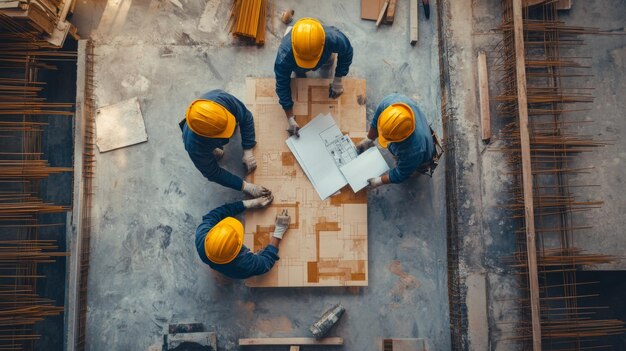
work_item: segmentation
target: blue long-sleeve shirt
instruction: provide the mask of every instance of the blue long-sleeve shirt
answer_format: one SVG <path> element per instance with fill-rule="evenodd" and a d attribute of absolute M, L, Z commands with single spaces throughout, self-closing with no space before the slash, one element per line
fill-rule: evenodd
<path fill-rule="evenodd" d="M 276 92 L 279 98 L 280 105 L 286 110 L 292 108 L 293 103 L 290 84 L 292 71 L 301 74 L 311 70 L 315 71 L 327 62 L 333 53 L 337 53 L 337 63 L 335 71 L 335 77 L 342 77 L 347 75 L 353 58 L 353 49 L 348 39 L 343 33 L 333 26 L 323 26 L 325 33 L 325 42 L 322 55 L 316 66 L 312 69 L 305 69 L 297 66 L 293 53 L 291 40 L 292 36 L 291 32 L 284 36 L 278 50 L 274 68 L 276 81 Z"/>
<path fill-rule="evenodd" d="M 235 259 L 227 264 L 217 264 L 210 261 L 206 255 L 204 247 L 204 242 L 207 234 L 214 226 L 226 217 L 233 217 L 243 212 L 245 208 L 242 201 L 226 204 L 211 211 L 203 217 L 203 221 L 198 227 L 196 231 L 196 238 L 195 242 L 197 251 L 202 261 L 207 264 L 213 269 L 233 279 L 245 279 L 254 276 L 263 274 L 269 271 L 279 259 L 278 252 L 278 248 L 272 245 L 268 245 L 257 253 L 253 253 L 244 245 Z"/>
<path fill-rule="evenodd" d="M 378 106 L 371 124 L 370 128 L 377 128 L 378 119 L 381 113 L 390 105 L 396 103 L 405 103 L 413 110 L 415 117 L 415 129 L 412 135 L 408 138 L 400 142 L 390 142 L 388 148 L 391 153 L 396 157 L 397 161 L 396 167 L 389 172 L 390 183 L 400 183 L 406 180 L 417 170 L 419 166 L 431 160 L 435 149 L 434 143 L 428 123 L 422 111 L 414 101 L 407 97 L 401 94 L 392 94 L 385 97 Z"/>
<path fill-rule="evenodd" d="M 229 138 L 209 138 L 194 133 L 188 126 L 184 119 L 181 125 L 183 142 L 186 150 L 195 166 L 208 180 L 236 190 L 241 190 L 243 185 L 243 179 L 222 168 L 218 163 L 212 152 L 216 148 L 221 148 L 229 142 Z M 235 118 L 239 127 L 241 135 L 243 149 L 251 149 L 256 145 L 254 124 L 253 117 L 251 113 L 240 100 L 222 90 L 212 90 L 202 95 L 199 99 L 204 99 L 216 102 L 227 109 Z"/>

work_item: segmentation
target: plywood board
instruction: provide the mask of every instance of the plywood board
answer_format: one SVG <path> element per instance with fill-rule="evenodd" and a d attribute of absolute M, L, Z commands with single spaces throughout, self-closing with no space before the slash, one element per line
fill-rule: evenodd
<path fill-rule="evenodd" d="M 380 12 L 384 5 L 386 0 L 361 0 L 361 18 L 367 20 L 371 20 L 375 21 L 378 19 Z"/>
<path fill-rule="evenodd" d="M 139 103 L 136 97 L 131 99 L 115 104 L 99 108 L 96 113 L 96 143 L 100 152 L 104 152 L 136 144 L 147 141 L 147 135 L 145 126 Z"/>
<path fill-rule="evenodd" d="M 274 193 L 274 202 L 266 209 L 247 212 L 245 216 L 245 229 L 244 244 L 254 251 L 262 248 L 269 242 L 276 214 L 283 209 L 288 209 L 292 219 L 290 227 L 280 245 L 279 256 L 281 257 L 272 270 L 264 275 L 248 279 L 246 285 L 256 287 L 368 286 L 367 227 L 367 194 L 365 189 L 355 194 L 347 185 L 339 194 L 322 201 L 284 141 L 288 138 L 286 118 L 275 94 L 275 80 L 271 78 L 248 78 L 246 82 L 246 105 L 254 116 L 257 140 L 254 152 L 258 162 L 258 169 L 247 180 L 265 186 Z M 366 136 L 365 106 L 356 101 L 365 101 L 366 80 L 343 78 L 344 92 L 338 99 L 328 99 L 328 86 L 330 81 L 326 79 L 292 79 L 292 93 L 297 122 L 303 126 L 320 113 L 331 113 L 341 131 L 357 142 Z"/>

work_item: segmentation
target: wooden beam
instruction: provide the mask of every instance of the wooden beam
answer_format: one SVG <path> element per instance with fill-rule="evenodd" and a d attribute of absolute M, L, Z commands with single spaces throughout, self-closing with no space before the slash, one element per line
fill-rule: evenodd
<path fill-rule="evenodd" d="M 239 339 L 239 346 L 266 345 L 286 345 L 290 346 L 303 345 L 316 345 L 339 346 L 343 345 L 344 341 L 342 337 L 331 337 L 319 339 L 304 337 L 293 337 L 289 338 L 247 338 Z"/>
<path fill-rule="evenodd" d="M 386 0 L 381 9 L 377 20 L 376 23 L 376 27 L 378 27 L 381 23 L 384 17 L 389 4 L 390 0 Z"/>
<path fill-rule="evenodd" d="M 396 5 L 397 0 L 390 0 L 387 10 L 385 18 L 385 22 L 389 24 L 390 24 L 394 22 Z"/>
<path fill-rule="evenodd" d="M 490 120 L 489 93 L 489 89 L 487 69 L 487 64 L 486 55 L 484 52 L 480 52 L 477 59 L 478 67 L 479 97 L 480 101 L 481 130 L 482 141 L 488 144 L 491 137 Z"/>
<path fill-rule="evenodd" d="M 410 0 L 410 10 L 409 8 L 410 24 L 409 28 L 410 36 L 410 44 L 415 45 L 418 40 L 418 0 Z"/>
<path fill-rule="evenodd" d="M 532 330 L 532 343 L 534 351 L 540 351 L 542 347 L 541 342 L 541 329 L 539 311 L 539 294 L 535 234 L 534 206 L 533 197 L 533 181 L 531 165 L 530 140 L 528 126 L 528 109 L 525 64 L 525 56 L 522 7 L 522 0 L 513 0 L 513 23 L 515 43 L 517 87 L 519 123 L 522 163 L 522 181 L 524 200 L 526 241 L 527 247 L 527 258 L 528 264 Z"/>

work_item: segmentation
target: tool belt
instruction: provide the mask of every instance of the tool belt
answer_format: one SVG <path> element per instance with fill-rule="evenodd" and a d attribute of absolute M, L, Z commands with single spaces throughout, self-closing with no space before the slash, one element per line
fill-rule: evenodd
<path fill-rule="evenodd" d="M 438 165 L 444 151 L 442 145 L 442 143 L 440 139 L 433 129 L 429 126 L 434 145 L 434 149 L 433 156 L 431 160 L 420 165 L 416 171 L 422 174 L 427 175 L 431 178 L 434 171 Z"/>

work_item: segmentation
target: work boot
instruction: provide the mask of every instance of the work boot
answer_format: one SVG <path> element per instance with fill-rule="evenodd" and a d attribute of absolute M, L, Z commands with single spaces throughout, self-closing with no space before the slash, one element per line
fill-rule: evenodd
<path fill-rule="evenodd" d="M 224 155 L 224 150 L 219 148 L 214 148 L 212 152 L 213 155 L 216 159 L 218 161 L 222 159 Z"/>

